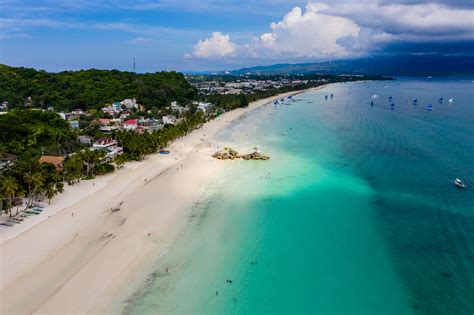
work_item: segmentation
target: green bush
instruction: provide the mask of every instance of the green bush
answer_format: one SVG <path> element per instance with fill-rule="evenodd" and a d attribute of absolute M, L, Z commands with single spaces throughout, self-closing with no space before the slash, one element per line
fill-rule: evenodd
<path fill-rule="evenodd" d="M 98 175 L 103 175 L 105 174 L 114 172 L 115 168 L 114 165 L 108 163 L 104 163 L 102 164 L 98 164 L 95 168 L 95 173 Z"/>

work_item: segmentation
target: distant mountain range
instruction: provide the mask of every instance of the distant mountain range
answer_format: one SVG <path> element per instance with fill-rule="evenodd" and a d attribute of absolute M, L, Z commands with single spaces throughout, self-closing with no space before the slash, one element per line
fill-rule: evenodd
<path fill-rule="evenodd" d="M 231 71 L 231 73 L 236 75 L 249 73 L 266 75 L 275 74 L 307 74 L 311 73 L 332 74 L 358 74 L 375 75 L 398 76 L 463 76 L 474 75 L 474 56 L 450 56 L 435 54 L 427 54 L 423 55 L 407 55 L 385 56 L 376 56 L 358 59 L 346 60 L 340 60 L 324 62 L 293 64 L 278 64 L 267 66 L 260 66 L 247 68 Z"/>

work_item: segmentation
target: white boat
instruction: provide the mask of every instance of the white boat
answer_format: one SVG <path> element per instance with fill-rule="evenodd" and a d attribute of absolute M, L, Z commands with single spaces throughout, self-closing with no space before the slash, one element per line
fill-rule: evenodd
<path fill-rule="evenodd" d="M 451 103 L 455 100 L 452 98 L 451 98 L 447 101 Z"/>
<path fill-rule="evenodd" d="M 457 178 L 453 181 L 453 183 L 454 185 L 461 188 L 466 188 L 467 186 L 461 179 Z"/>

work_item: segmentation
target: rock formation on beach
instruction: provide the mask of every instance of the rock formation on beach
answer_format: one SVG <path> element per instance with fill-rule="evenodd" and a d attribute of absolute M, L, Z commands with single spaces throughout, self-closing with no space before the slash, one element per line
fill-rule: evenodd
<path fill-rule="evenodd" d="M 223 150 L 215 152 L 212 156 L 213 157 L 220 160 L 232 160 L 236 159 L 253 160 L 268 160 L 271 158 L 268 156 L 263 155 L 257 151 L 247 154 L 240 154 L 235 150 L 231 148 L 226 148 Z"/>

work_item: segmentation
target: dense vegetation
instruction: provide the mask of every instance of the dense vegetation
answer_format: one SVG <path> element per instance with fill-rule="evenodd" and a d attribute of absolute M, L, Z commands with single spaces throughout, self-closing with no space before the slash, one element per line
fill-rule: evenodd
<path fill-rule="evenodd" d="M 115 133 L 114 136 L 123 147 L 124 151 L 123 155 L 119 157 L 119 160 L 141 160 L 146 155 L 154 153 L 159 149 L 166 146 L 174 140 L 187 134 L 205 122 L 204 116 L 200 110 L 196 112 L 187 114 L 180 123 L 173 125 L 166 125 L 163 129 L 155 131 L 151 133 L 139 133 L 128 131 L 120 131 Z M 120 161 L 114 161 L 118 164 L 121 164 Z"/>
<path fill-rule="evenodd" d="M 0 102 L 8 101 L 11 107 L 18 107 L 25 106 L 27 99 L 31 96 L 31 106 L 37 108 L 46 108 L 52 105 L 55 110 L 64 110 L 100 108 L 115 101 L 120 101 L 126 98 L 136 98 L 139 103 L 144 105 L 148 108 L 168 106 L 171 101 L 177 101 L 183 104 L 195 97 L 196 91 L 186 80 L 182 74 L 174 72 L 165 72 L 140 74 L 115 70 L 96 70 L 68 71 L 57 73 L 50 73 L 28 68 L 18 68 L 0 65 Z"/>
<path fill-rule="evenodd" d="M 16 109 L 0 116 L 0 152 L 6 152 L 18 155 L 23 155 L 38 156 L 42 153 L 52 155 L 62 155 L 74 151 L 78 146 L 75 133 L 71 130 L 68 123 L 55 113 L 46 111 L 20 109 Z"/>

